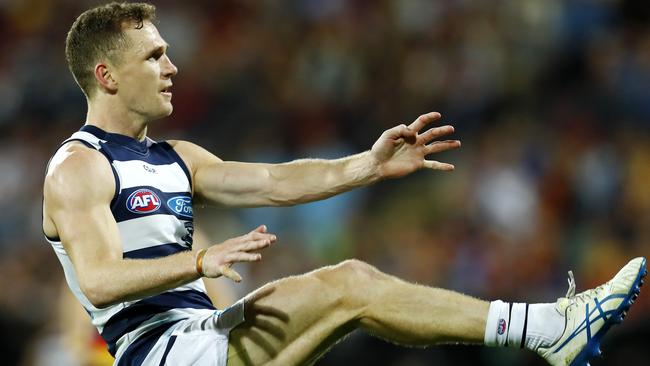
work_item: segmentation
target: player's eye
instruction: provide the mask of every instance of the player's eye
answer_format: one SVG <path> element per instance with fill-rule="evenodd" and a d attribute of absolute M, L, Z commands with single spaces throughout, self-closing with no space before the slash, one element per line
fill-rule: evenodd
<path fill-rule="evenodd" d="M 148 60 L 153 61 L 157 61 L 163 54 L 164 53 L 160 51 L 156 51 L 149 56 Z"/>

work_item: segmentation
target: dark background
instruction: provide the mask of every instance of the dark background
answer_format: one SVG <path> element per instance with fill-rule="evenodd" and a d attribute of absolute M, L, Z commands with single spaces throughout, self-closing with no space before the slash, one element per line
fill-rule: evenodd
<path fill-rule="evenodd" d="M 225 160 L 280 162 L 302 157 L 338 157 L 368 149 L 383 130 L 433 110 L 443 113 L 443 123 L 453 123 L 463 148 L 434 157 L 457 165 L 454 173 L 426 172 L 352 192 L 323 202 L 291 208 L 242 210 L 201 209 L 196 219 L 208 242 L 219 242 L 265 223 L 281 239 L 260 264 L 239 267 L 246 280 L 236 287 L 218 279 L 236 298 L 270 280 L 355 256 L 405 280 L 453 289 L 487 299 L 552 301 L 566 292 L 566 270 L 574 270 L 579 291 L 605 282 L 632 257 L 650 254 L 650 14 L 648 1 L 598 0 L 516 0 L 472 1 L 412 0 L 174 1 L 157 1 L 160 34 L 172 45 L 168 52 L 180 71 L 174 79 L 174 115 L 150 125 L 149 134 L 155 138 L 187 139 L 202 145 Z M 77 15 L 97 1 L 3 0 L 0 6 L 0 360 L 3 364 L 44 365 L 75 364 L 74 356 L 61 342 L 60 311 L 62 270 L 40 230 L 42 182 L 46 161 L 59 143 L 85 123 L 85 100 L 68 71 L 64 57 L 64 36 Z M 317 364 L 322 365 L 543 365 L 533 353 L 472 347 L 439 346 L 427 350 L 399 348 L 356 332 Z M 623 325 L 612 330 L 604 345 L 605 359 L 592 365 L 647 364 L 650 323 L 649 295 L 643 293 Z"/>

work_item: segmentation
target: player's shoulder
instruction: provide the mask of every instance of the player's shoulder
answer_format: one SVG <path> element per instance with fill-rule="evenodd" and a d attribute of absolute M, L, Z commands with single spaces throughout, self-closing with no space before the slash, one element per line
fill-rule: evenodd
<path fill-rule="evenodd" d="M 77 141 L 70 141 L 59 148 L 55 153 L 49 163 L 48 167 L 47 176 L 56 175 L 63 173 L 76 175 L 74 174 L 78 172 L 97 173 L 101 174 L 108 166 L 108 162 L 104 156 L 98 151 L 83 144 Z"/>
<path fill-rule="evenodd" d="M 183 140 L 166 140 L 166 142 L 176 150 L 191 151 L 202 150 L 206 150 L 202 148 L 202 147 L 195 143 L 189 141 Z"/>
<path fill-rule="evenodd" d="M 168 140 L 167 142 L 189 165 L 194 167 L 210 163 L 221 162 L 222 160 L 204 148 L 192 142 L 181 140 Z"/>
<path fill-rule="evenodd" d="M 60 147 L 49 162 L 45 178 L 44 187 L 44 191 L 46 198 L 51 195 L 60 195 L 64 192 L 67 197 L 75 192 L 86 194 L 89 192 L 103 196 L 105 194 L 113 193 L 115 185 L 114 178 L 108 161 L 100 152 L 81 143 L 76 141 L 71 141 Z"/>

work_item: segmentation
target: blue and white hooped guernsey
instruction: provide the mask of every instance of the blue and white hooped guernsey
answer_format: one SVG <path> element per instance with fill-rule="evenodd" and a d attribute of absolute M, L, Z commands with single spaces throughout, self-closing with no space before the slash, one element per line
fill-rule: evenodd
<path fill-rule="evenodd" d="M 192 249 L 193 220 L 191 176 L 186 166 L 179 156 L 167 142 L 156 142 L 148 138 L 141 142 L 127 136 L 109 133 L 91 125 L 86 125 L 60 145 L 73 141 L 78 141 L 101 152 L 109 161 L 115 178 L 116 190 L 110 208 L 118 226 L 123 248 L 123 258 L 135 258 L 140 259 L 161 257 Z M 81 290 L 72 264 L 59 238 L 47 238 L 63 267 L 67 283 L 90 316 L 94 325 L 107 343 L 110 353 L 119 359 L 119 365 L 146 354 L 158 337 L 174 323 L 206 309 L 215 309 L 206 292 L 203 282 L 199 279 L 163 293 L 138 300 L 120 303 L 99 309 L 91 304 Z"/>

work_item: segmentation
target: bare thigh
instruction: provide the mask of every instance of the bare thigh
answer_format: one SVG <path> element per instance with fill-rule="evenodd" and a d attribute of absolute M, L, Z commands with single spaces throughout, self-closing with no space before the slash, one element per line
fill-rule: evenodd
<path fill-rule="evenodd" d="M 312 363 L 339 339 L 354 329 L 362 311 L 362 307 L 350 300 L 344 287 L 349 286 L 349 279 L 345 278 L 348 267 L 353 267 L 356 261 L 347 261 L 335 266 L 327 267 L 302 275 L 285 278 L 268 284 L 247 296 L 246 305 L 246 320 L 230 332 L 228 365 L 302 365 Z"/>

